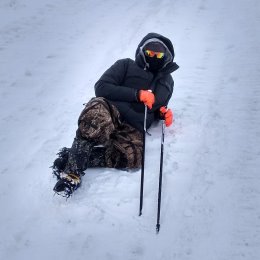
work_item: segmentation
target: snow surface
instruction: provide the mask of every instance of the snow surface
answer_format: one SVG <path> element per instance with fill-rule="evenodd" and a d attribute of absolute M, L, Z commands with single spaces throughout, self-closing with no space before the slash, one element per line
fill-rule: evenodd
<path fill-rule="evenodd" d="M 1 205 L 0 222 L 0 259 L 86 259 L 219 260 L 260 260 L 260 84 L 260 2 L 256 0 L 195 0 L 130 1 L 110 0 L 0 0 L 0 155 L 0 201 Z M 56 182 L 49 168 L 59 148 L 71 145 L 77 126 L 77 119 L 84 103 L 94 96 L 93 86 L 105 70 L 119 58 L 133 57 L 138 43 L 148 32 L 158 32 L 172 39 L 176 53 L 176 61 L 181 67 L 174 75 L 175 91 L 170 106 L 174 109 L 176 121 L 172 127 L 166 129 L 161 221 L 161 230 L 158 236 L 155 232 L 159 167 L 160 127 L 155 124 L 150 131 L 153 135 L 147 138 L 147 146 L 143 216 L 138 218 L 140 172 L 124 172 L 106 169 L 87 170 L 82 186 L 69 200 L 53 195 L 52 189 Z"/>

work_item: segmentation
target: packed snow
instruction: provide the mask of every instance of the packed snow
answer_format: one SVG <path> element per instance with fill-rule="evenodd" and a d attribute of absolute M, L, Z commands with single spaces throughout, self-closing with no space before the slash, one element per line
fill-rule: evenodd
<path fill-rule="evenodd" d="M 256 0 L 196 0 L 130 1 L 108 0 L 0 0 L 0 161 L 0 201 L 1 205 L 0 222 L 0 259 L 16 260 L 29 259 L 97 259 L 130 260 L 134 259 L 169 260 L 260 260 L 260 130 L 260 2 Z M 152 126 L 147 141 L 143 215 L 138 217 L 140 180 L 140 171 L 131 172 L 106 169 L 88 169 L 81 186 L 69 200 L 53 195 L 52 189 L 56 182 L 49 169 L 60 147 L 71 145 L 77 128 L 77 120 L 85 102 L 94 96 L 94 85 L 104 71 L 118 59 L 133 57 L 138 44 L 148 32 L 156 32 L 172 39 L 180 69 L 173 74 L 175 89 L 169 106 L 175 111 L 175 124 L 166 130 L 161 217 L 161 230 L 159 234 L 155 232 L 157 205 L 161 129 L 159 123 Z"/>

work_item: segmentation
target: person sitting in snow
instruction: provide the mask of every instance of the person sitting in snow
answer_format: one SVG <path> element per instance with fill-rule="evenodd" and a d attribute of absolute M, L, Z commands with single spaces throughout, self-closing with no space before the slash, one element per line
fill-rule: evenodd
<path fill-rule="evenodd" d="M 137 169 L 141 167 L 142 161 L 144 120 L 145 104 L 147 107 L 147 130 L 155 120 L 164 119 L 167 127 L 171 125 L 173 121 L 173 114 L 171 110 L 167 109 L 167 105 L 172 95 L 174 83 L 171 74 L 180 67 L 174 62 L 174 49 L 170 40 L 162 35 L 155 33 L 150 33 L 142 39 L 137 48 L 135 55 L 135 61 L 128 58 L 119 60 L 107 70 L 95 84 L 95 91 L 96 97 L 91 99 L 85 106 L 78 119 L 78 128 L 73 142 L 71 148 L 62 148 L 58 154 L 58 158 L 53 162 L 53 174 L 59 179 L 54 188 L 54 190 L 57 194 L 68 197 L 81 185 L 81 178 L 87 168 L 96 167 L 104 167 L 122 169 Z"/>

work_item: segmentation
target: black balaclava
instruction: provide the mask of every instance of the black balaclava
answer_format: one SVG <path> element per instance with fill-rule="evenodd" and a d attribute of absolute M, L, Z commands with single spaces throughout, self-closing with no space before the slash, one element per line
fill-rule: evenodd
<path fill-rule="evenodd" d="M 149 65 L 148 70 L 154 73 L 159 71 L 163 66 L 165 62 L 165 57 L 164 57 L 160 59 L 155 56 L 153 57 L 149 57 L 144 54 L 145 55 L 145 59 L 148 64 Z M 164 52 L 165 54 L 166 50 L 165 47 L 159 42 L 150 42 L 146 44 L 143 49 L 144 51 L 146 50 L 150 50 L 158 52 Z"/>

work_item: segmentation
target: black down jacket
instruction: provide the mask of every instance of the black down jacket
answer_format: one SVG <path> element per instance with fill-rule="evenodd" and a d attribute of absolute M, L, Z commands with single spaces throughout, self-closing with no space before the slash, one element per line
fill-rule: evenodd
<path fill-rule="evenodd" d="M 153 122 L 158 116 L 158 111 L 161 106 L 167 106 L 168 103 L 172 95 L 174 82 L 170 74 L 171 73 L 180 67 L 173 61 L 174 57 L 174 51 L 173 46 L 170 40 L 163 36 L 155 33 L 150 33 L 145 36 L 138 46 L 136 52 L 135 61 L 128 58 L 119 60 L 108 69 L 95 84 L 95 92 L 97 97 L 104 97 L 111 103 L 117 107 L 120 113 L 122 121 L 125 121 L 137 129 L 141 131 L 143 130 L 144 115 L 144 104 L 138 100 L 138 90 L 152 90 L 155 96 L 155 103 L 151 109 L 148 109 L 147 120 L 147 128 L 149 128 Z M 163 68 L 155 74 L 151 73 L 147 68 L 147 64 L 142 50 L 146 43 L 151 41 L 158 41 L 164 44 L 167 50 L 165 56 L 165 64 Z"/>

